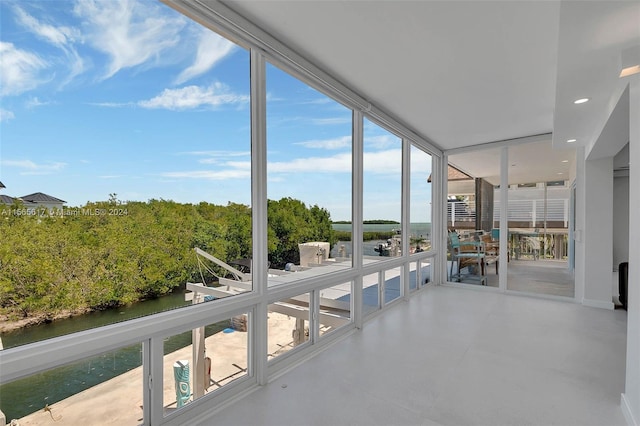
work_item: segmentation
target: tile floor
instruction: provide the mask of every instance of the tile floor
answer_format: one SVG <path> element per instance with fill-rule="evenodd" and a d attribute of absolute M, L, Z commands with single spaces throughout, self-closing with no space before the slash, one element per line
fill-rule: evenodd
<path fill-rule="evenodd" d="M 408 301 L 400 303 L 366 323 L 363 330 L 350 336 L 240 401 L 220 411 L 203 424 L 238 425 L 626 425 L 619 404 L 624 385 L 626 338 L 626 312 L 596 309 L 566 302 L 508 295 L 486 291 L 437 286 L 425 288 Z"/>

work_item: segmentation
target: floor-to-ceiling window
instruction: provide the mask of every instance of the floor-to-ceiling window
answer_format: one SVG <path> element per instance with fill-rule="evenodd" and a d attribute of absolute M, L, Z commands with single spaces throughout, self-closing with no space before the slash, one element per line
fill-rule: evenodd
<path fill-rule="evenodd" d="M 364 166 L 363 191 L 363 255 L 369 261 L 383 260 L 390 257 L 402 256 L 401 223 L 402 207 L 401 201 L 402 191 L 402 139 L 368 119 L 364 120 L 364 145 L 363 162 Z"/>
<path fill-rule="evenodd" d="M 546 141 L 509 146 L 508 189 L 507 217 L 509 232 L 508 236 L 510 260 L 508 264 L 509 275 L 507 290 L 570 297 L 574 297 L 574 279 L 569 263 L 569 231 L 572 219 L 570 215 L 571 185 L 574 176 L 575 152 L 568 150 L 551 150 L 551 143 Z M 499 211 L 499 201 L 496 206 L 496 212 Z M 496 193 L 496 197 L 500 201 L 500 194 Z"/>
<path fill-rule="evenodd" d="M 447 273 L 450 281 L 498 287 L 499 243 L 500 238 L 494 214 L 495 208 L 495 193 L 499 191 L 501 174 L 500 165 L 500 148 L 492 148 L 475 151 L 459 153 L 448 156 L 447 185 L 447 231 L 448 253 Z"/>
<path fill-rule="evenodd" d="M 432 250 L 432 225 L 433 221 L 432 196 L 432 179 L 433 159 L 431 155 L 414 145 L 410 147 L 410 176 L 409 183 L 410 187 L 409 204 L 409 254 L 418 254 Z M 433 281 L 433 271 L 430 259 L 423 259 L 411 264 L 410 271 L 410 291 Z"/>
<path fill-rule="evenodd" d="M 306 277 L 306 274 L 294 274 L 320 265 L 331 266 L 321 270 L 326 274 L 333 270 L 351 267 L 351 237 L 352 111 L 298 79 L 273 65 L 267 64 L 266 74 L 267 90 L 267 183 L 268 205 L 268 247 L 270 267 L 292 273 L 271 277 L 269 286 L 277 285 Z"/>
<path fill-rule="evenodd" d="M 2 99 L 2 184 L 0 263 L 2 342 L 3 349 L 251 291 L 246 259 L 252 259 L 249 50 L 158 3 L 112 1 L 69 3 L 18 2 L 0 4 L 2 20 L 3 76 Z M 133 347 L 128 345 L 43 374 L 0 386 L 0 408 L 9 420 L 22 417 L 123 374 L 142 385 L 142 344 Z M 217 353 L 227 343 L 213 343 L 214 335 L 231 325 L 207 324 L 208 358 L 214 358 L 211 377 L 218 385 L 206 386 L 208 392 L 231 381 L 224 372 L 247 362 L 246 333 L 244 350 L 223 368 Z M 192 346 L 192 340 L 169 338 L 163 349 L 168 360 L 188 359 L 179 350 Z M 120 399 L 111 401 L 112 410 L 135 422 L 143 410 L 129 411 Z M 194 297 L 188 286 L 211 286 Z M 244 281 L 238 286 L 220 285 L 223 280 Z M 142 401 L 141 386 L 134 399 Z"/>
<path fill-rule="evenodd" d="M 276 60 L 231 36 L 235 43 L 165 7 L 132 3 L 86 4 L 66 11 L 24 2 L 2 11 L 3 32 L 16 34 L 10 47 L 16 58 L 34 58 L 46 45 L 49 62 L 31 62 L 44 68 L 71 62 L 78 74 L 51 73 L 70 77 L 64 81 L 49 81 L 3 93 L 3 108 L 11 108 L 11 119 L 3 127 L 3 195 L 33 193 L 8 211 L 2 224 L 15 247 L 2 244 L 2 313 L 27 316 L 35 310 L 80 301 L 103 311 L 79 317 L 80 328 L 60 328 L 64 338 L 48 333 L 63 323 L 47 315 L 40 337 L 15 343 L 3 332 L 2 411 L 10 418 L 52 419 L 62 425 L 81 422 L 71 412 L 107 414 L 91 408 L 109 405 L 110 421 L 159 424 L 187 419 L 192 408 L 223 400 L 258 383 L 293 357 L 338 338 L 366 314 L 380 309 L 432 281 L 432 197 L 429 177 L 436 151 L 378 111 L 362 122 L 361 103 L 345 101 L 343 94 L 316 83 L 317 74 L 294 71 L 285 57 Z M 153 55 L 118 56 L 109 38 L 120 36 L 133 51 L 142 45 L 155 49 Z M 62 202 L 61 208 L 39 206 L 38 192 L 50 195 L 46 202 Z M 108 32 L 115 16 L 126 18 L 120 32 Z M 46 246 L 46 262 L 29 244 Z M 36 346 L 27 343 L 50 337 L 55 339 Z M 256 170 L 264 170 L 266 179 L 255 181 Z M 74 331 L 116 322 L 98 330 Z M 39 141 L 32 151 L 23 141 Z M 354 195 L 354 181 L 365 189 Z M 262 261 L 254 254 L 267 247 Z M 264 81 L 264 92 L 255 88 Z"/>
<path fill-rule="evenodd" d="M 449 261 L 447 265 L 450 281 L 479 284 L 523 292 L 573 297 L 574 291 L 573 276 L 568 262 L 569 250 L 569 231 L 572 219 L 570 212 L 571 183 L 575 177 L 575 152 L 566 150 L 554 150 L 549 140 L 543 139 L 530 142 L 509 144 L 506 148 L 500 147 L 454 152 L 449 156 L 447 225 L 449 234 Z M 505 195 L 507 236 L 501 241 L 500 228 Z M 499 280 L 499 265 L 506 261 L 508 275 Z M 506 169 L 501 168 L 501 149 L 507 149 Z M 503 173 L 507 177 L 506 193 L 501 186 Z M 500 242 L 506 244 L 506 253 L 500 254 Z"/>

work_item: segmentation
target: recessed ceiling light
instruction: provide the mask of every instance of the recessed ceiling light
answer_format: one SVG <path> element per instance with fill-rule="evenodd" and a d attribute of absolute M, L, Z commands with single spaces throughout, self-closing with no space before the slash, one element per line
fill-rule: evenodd
<path fill-rule="evenodd" d="M 573 143 L 577 141 L 576 139 L 569 139 L 568 138 L 567 143 Z"/>
<path fill-rule="evenodd" d="M 567 163 L 570 161 L 568 160 L 562 160 L 562 163 Z"/>
<path fill-rule="evenodd" d="M 563 175 L 563 173 L 562 172 L 558 172 L 557 175 Z"/>
<path fill-rule="evenodd" d="M 575 99 L 574 104 L 580 104 L 588 102 L 591 99 L 587 98 L 581 98 L 576 100 Z"/>

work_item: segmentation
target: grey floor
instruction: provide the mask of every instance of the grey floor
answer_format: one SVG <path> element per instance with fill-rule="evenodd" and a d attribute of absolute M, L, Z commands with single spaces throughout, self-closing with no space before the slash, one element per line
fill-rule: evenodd
<path fill-rule="evenodd" d="M 350 336 L 233 405 L 219 412 L 204 424 L 237 425 L 626 425 L 619 406 L 620 395 L 624 390 L 626 338 L 626 312 L 597 309 L 566 302 L 502 294 L 494 292 L 438 286 L 425 288 L 407 302 L 399 303 L 383 314 L 366 323 L 363 330 Z"/>
<path fill-rule="evenodd" d="M 568 269 L 567 261 L 543 260 L 516 260 L 512 259 L 508 264 L 508 279 L 507 286 L 508 290 L 520 291 L 528 293 L 533 293 L 567 297 L 573 298 L 575 289 L 574 282 L 574 278 Z M 493 287 L 498 287 L 498 275 L 494 264 L 487 266 L 486 271 L 487 285 Z M 476 280 L 469 280 L 470 284 L 479 285 L 477 278 Z"/>

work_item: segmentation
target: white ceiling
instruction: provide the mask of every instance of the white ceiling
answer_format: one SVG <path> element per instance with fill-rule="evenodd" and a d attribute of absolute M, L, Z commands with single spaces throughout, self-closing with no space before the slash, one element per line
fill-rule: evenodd
<path fill-rule="evenodd" d="M 589 149 L 596 141 L 624 88 L 625 81 L 618 79 L 618 62 L 621 49 L 640 43 L 640 2 L 594 1 L 391 1 L 352 0 L 348 1 L 263 1 L 233 0 L 224 3 L 365 98 L 444 150 L 479 144 L 553 132 L 553 147 L 566 148 L 566 138 L 575 138 Z M 593 99 L 578 107 L 571 101 L 584 95 Z M 543 152 L 541 160 L 555 154 Z"/>
<path fill-rule="evenodd" d="M 508 150 L 509 167 L 508 174 L 508 184 L 518 184 L 556 181 L 560 180 L 571 181 L 575 175 L 575 164 L 576 156 L 575 149 L 552 149 L 551 136 L 540 141 L 510 146 Z M 473 176 L 483 178 L 494 185 L 500 185 L 500 165 L 501 157 L 500 148 L 488 148 L 449 156 L 449 162 L 464 172 Z"/>

